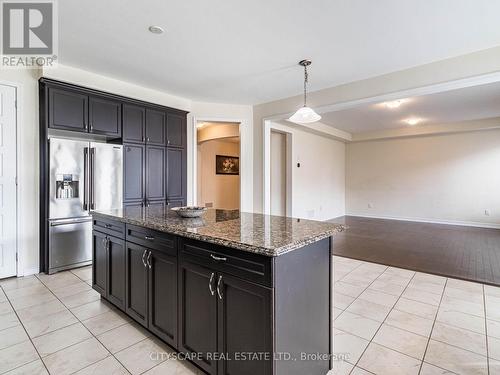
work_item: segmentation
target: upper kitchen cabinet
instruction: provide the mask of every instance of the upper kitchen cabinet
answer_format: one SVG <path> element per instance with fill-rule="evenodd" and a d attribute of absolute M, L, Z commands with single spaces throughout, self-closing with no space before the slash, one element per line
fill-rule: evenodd
<path fill-rule="evenodd" d="M 62 89 L 52 87 L 48 87 L 48 127 L 56 129 L 88 132 L 88 96 L 72 90 Z"/>
<path fill-rule="evenodd" d="M 121 103 L 117 101 L 107 99 L 100 97 L 95 97 L 91 96 L 89 99 L 89 128 L 91 133 L 114 136 L 118 138 L 121 137 Z"/>
<path fill-rule="evenodd" d="M 149 145 L 162 146 L 166 146 L 166 116 L 165 112 L 157 110 L 150 109 L 146 109 L 146 143 Z"/>
<path fill-rule="evenodd" d="M 186 117 L 184 114 L 168 113 L 167 116 L 167 146 L 172 147 L 177 147 L 184 148 L 186 144 Z"/>
<path fill-rule="evenodd" d="M 146 137 L 146 111 L 144 107 L 133 105 L 127 104 L 123 104 L 123 142 L 138 143 L 145 143 Z"/>

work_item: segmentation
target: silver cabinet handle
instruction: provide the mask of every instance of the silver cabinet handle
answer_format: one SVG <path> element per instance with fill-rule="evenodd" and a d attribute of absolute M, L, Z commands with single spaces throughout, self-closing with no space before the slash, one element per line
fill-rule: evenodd
<path fill-rule="evenodd" d="M 143 238 L 146 240 L 153 241 L 155 238 L 156 237 L 146 236 Z"/>
<path fill-rule="evenodd" d="M 212 254 L 210 254 L 211 258 L 217 261 L 227 261 L 227 258 L 225 257 L 219 257 Z"/>
<path fill-rule="evenodd" d="M 212 285 L 215 274 L 212 272 L 210 277 L 209 286 L 209 290 L 212 296 L 214 296 L 215 292 Z"/>
<path fill-rule="evenodd" d="M 147 267 L 145 260 L 145 256 L 147 252 L 147 250 L 144 250 L 142 257 L 142 260 L 144 267 Z"/>
<path fill-rule="evenodd" d="M 109 228 L 108 229 L 112 227 L 112 225 L 110 224 L 105 224 L 105 228 Z"/>
<path fill-rule="evenodd" d="M 222 279 L 222 275 L 219 275 L 219 277 L 217 285 L 217 293 L 218 295 L 220 300 L 222 300 L 223 296 L 221 291 L 220 288 L 221 283 Z"/>
<path fill-rule="evenodd" d="M 147 258 L 147 264 L 149 268 L 150 270 L 151 268 L 152 267 L 150 262 L 151 256 L 151 252 L 150 250 Z"/>

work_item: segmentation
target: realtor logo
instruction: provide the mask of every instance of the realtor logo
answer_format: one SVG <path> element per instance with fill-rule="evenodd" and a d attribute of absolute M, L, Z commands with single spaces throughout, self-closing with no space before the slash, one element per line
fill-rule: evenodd
<path fill-rule="evenodd" d="M 3 0 L 1 3 L 2 35 L 2 66 L 9 67 L 30 67 L 53 66 L 57 58 L 56 51 L 57 44 L 56 35 L 57 20 L 56 15 L 56 4 L 52 1 L 24 2 Z"/>

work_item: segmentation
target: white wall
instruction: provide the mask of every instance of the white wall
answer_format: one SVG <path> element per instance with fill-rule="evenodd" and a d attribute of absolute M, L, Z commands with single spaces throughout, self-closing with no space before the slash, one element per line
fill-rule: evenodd
<path fill-rule="evenodd" d="M 314 108 L 348 103 L 352 101 L 361 100 L 389 94 L 396 94 L 401 91 L 477 76 L 500 71 L 500 47 L 493 48 L 424 65 L 364 80 L 346 84 L 313 92 L 308 95 L 308 104 Z M 264 119 L 270 119 L 274 120 L 286 118 L 300 107 L 304 98 L 301 95 L 258 105 L 253 107 L 254 120 L 254 210 L 262 213 L 264 198 L 263 190 L 264 182 L 264 172 L 262 168 L 264 151 Z"/>
<path fill-rule="evenodd" d="M 483 225 L 500 226 L 500 129 L 477 132 L 374 141 L 348 144 L 346 151 L 346 212 L 351 215 L 362 215 Z M 485 216 L 485 210 L 490 210 L 490 216 Z"/>
<path fill-rule="evenodd" d="M 276 123 L 270 123 L 270 128 L 266 132 L 266 147 L 270 147 L 270 138 L 272 129 L 291 134 L 291 140 L 291 216 L 301 218 L 320 220 L 327 220 L 345 214 L 345 144 L 337 140 L 305 131 L 299 126 L 292 126 Z M 270 159 L 263 166 L 269 182 L 270 172 Z M 270 182 L 266 186 L 270 194 Z M 265 152 L 270 155 L 270 148 Z M 300 162 L 300 168 L 296 164 Z"/>
<path fill-rule="evenodd" d="M 38 219 L 39 215 L 38 183 L 39 185 L 38 162 L 39 125 L 38 120 L 38 80 L 40 72 L 36 70 L 9 69 L 5 70 L 0 69 L 0 82 L 14 85 L 18 87 L 18 111 L 17 128 L 18 160 L 18 252 L 19 256 L 18 269 L 18 274 L 23 275 L 38 272 L 39 258 L 39 223 Z M 16 140 L 6 140 L 12 143 Z"/>

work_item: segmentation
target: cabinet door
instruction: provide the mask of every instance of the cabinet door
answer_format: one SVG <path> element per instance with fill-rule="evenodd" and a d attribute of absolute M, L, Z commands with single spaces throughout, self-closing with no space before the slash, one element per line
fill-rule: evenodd
<path fill-rule="evenodd" d="M 148 146 L 146 148 L 146 198 L 149 200 L 161 200 L 166 198 L 166 194 L 165 177 L 166 173 L 165 162 L 166 157 L 165 152 L 166 148 L 157 146 Z"/>
<path fill-rule="evenodd" d="M 125 274 L 126 266 L 125 247 L 125 243 L 123 240 L 113 237 L 108 237 L 108 265 L 107 269 L 108 273 L 107 296 L 108 300 L 119 308 L 123 310 L 125 309 L 125 283 L 126 279 Z"/>
<path fill-rule="evenodd" d="M 184 353 L 198 353 L 201 355 L 193 361 L 204 370 L 210 374 L 216 374 L 217 363 L 213 357 L 209 357 L 206 353 L 215 353 L 217 349 L 216 325 L 217 323 L 216 303 L 215 290 L 215 273 L 208 269 L 188 262 L 183 262 L 179 268 L 179 336 L 178 340 L 179 344 L 179 350 Z"/>
<path fill-rule="evenodd" d="M 181 115 L 169 113 L 167 116 L 167 145 L 173 147 L 185 147 L 186 143 L 186 115 Z"/>
<path fill-rule="evenodd" d="M 89 97 L 89 118 L 90 132 L 96 134 L 100 134 L 118 137 L 121 137 L 121 105 L 119 102 L 97 97 Z"/>
<path fill-rule="evenodd" d="M 170 256 L 155 250 L 151 250 L 151 255 L 148 262 L 149 270 L 149 329 L 166 342 L 175 347 L 177 346 L 177 258 L 174 256 Z"/>
<path fill-rule="evenodd" d="M 144 199 L 144 181 L 145 147 L 146 146 L 129 144 L 123 146 L 124 156 L 123 160 L 124 164 L 124 201 L 138 201 Z"/>
<path fill-rule="evenodd" d="M 126 243 L 126 313 L 131 317 L 144 326 L 147 327 L 147 316 L 148 284 L 148 271 L 146 263 L 148 252 L 146 248 L 127 242 Z"/>
<path fill-rule="evenodd" d="M 49 87 L 48 91 L 49 95 L 49 125 L 48 123 L 49 128 L 87 132 L 88 130 L 88 96 L 74 91 L 52 88 Z"/>
<path fill-rule="evenodd" d="M 167 208 L 170 209 L 176 207 L 181 207 L 186 205 L 185 200 L 181 199 L 179 200 L 168 200 L 167 203 Z"/>
<path fill-rule="evenodd" d="M 245 375 L 257 374 L 266 375 L 272 373 L 272 364 L 271 360 L 273 351 L 272 344 L 272 332 L 271 328 L 272 316 L 271 302 L 272 294 L 272 289 L 219 273 L 217 281 L 218 317 L 218 352 L 226 354 L 231 360 L 223 360 L 219 362 L 218 375 L 240 374 Z M 250 347 L 252 352 L 263 353 L 268 353 L 269 358 L 256 359 L 252 358 L 236 360 L 235 353 L 241 353 L 248 352 Z"/>
<path fill-rule="evenodd" d="M 166 146 L 166 116 L 164 112 L 159 111 L 150 109 L 146 109 L 146 140 L 147 144 L 161 146 Z"/>
<path fill-rule="evenodd" d="M 142 200 L 140 201 L 138 201 L 124 202 L 123 205 L 125 208 L 132 207 L 141 208 L 139 207 L 144 207 L 144 201 Z"/>
<path fill-rule="evenodd" d="M 186 175 L 186 171 L 185 150 L 183 149 L 167 148 L 167 196 L 168 200 L 175 200 L 179 198 L 185 198 Z"/>
<path fill-rule="evenodd" d="M 141 143 L 145 143 L 145 108 L 127 104 L 123 104 L 123 122 L 122 120 L 123 127 L 123 142 Z"/>
<path fill-rule="evenodd" d="M 94 231 L 93 234 L 93 239 L 92 250 L 93 254 L 92 271 L 92 285 L 93 289 L 100 293 L 102 296 L 106 297 L 107 283 L 107 258 L 106 239 L 106 235 L 102 233 Z"/>

